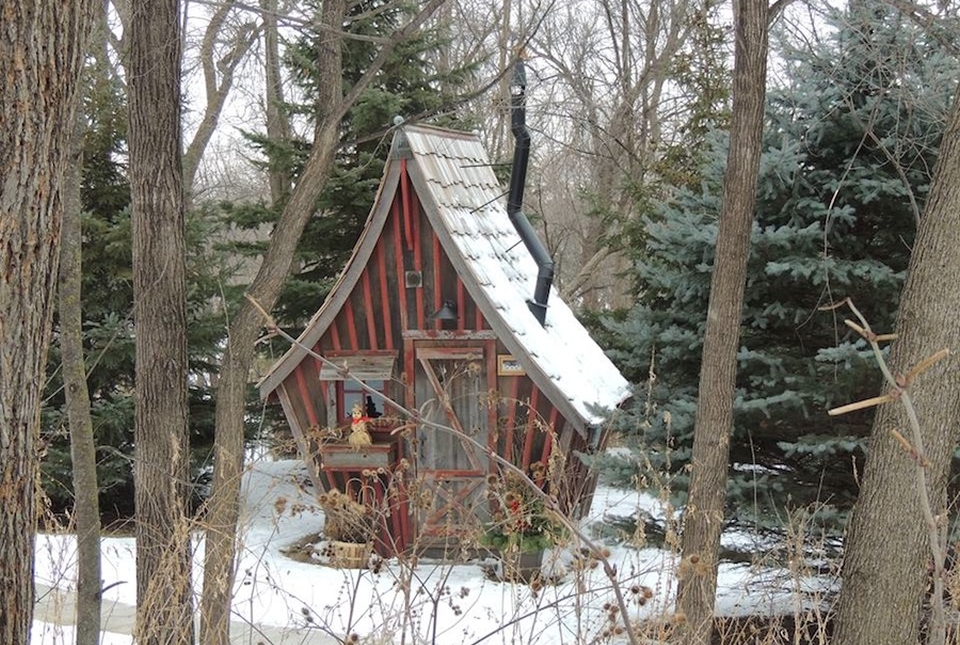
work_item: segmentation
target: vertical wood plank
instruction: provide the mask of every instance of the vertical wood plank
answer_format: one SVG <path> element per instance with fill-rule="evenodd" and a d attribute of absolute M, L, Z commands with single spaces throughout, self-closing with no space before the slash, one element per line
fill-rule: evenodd
<path fill-rule="evenodd" d="M 336 318 L 331 325 L 329 330 L 331 343 L 333 350 L 338 351 L 342 349 L 342 345 L 339 331 Z"/>
<path fill-rule="evenodd" d="M 533 442 L 537 424 L 538 417 L 539 389 L 534 385 L 532 390 L 528 407 L 528 417 L 525 430 L 524 446 L 522 458 L 522 468 L 526 471 L 530 467 Z"/>
<path fill-rule="evenodd" d="M 303 406 L 310 425 L 313 426 L 318 426 L 318 419 L 304 374 L 304 363 L 300 363 L 294 370 L 295 379 L 298 387 L 298 391 L 302 399 Z"/>
<path fill-rule="evenodd" d="M 506 433 L 504 445 L 504 452 L 501 454 L 512 463 L 517 464 L 517 457 L 514 453 L 515 429 L 517 418 L 517 410 L 520 404 L 519 397 L 520 382 L 522 377 L 516 376 L 503 378 L 508 378 L 511 385 L 509 395 L 506 420 L 505 424 L 506 428 Z"/>
<path fill-rule="evenodd" d="M 415 216 L 412 212 L 410 218 L 413 220 L 414 248 L 414 263 L 416 270 L 423 272 L 422 242 L 421 244 L 421 217 L 418 211 Z M 415 295 L 415 302 L 417 318 L 415 329 L 426 330 L 424 307 L 424 297 L 421 289 L 419 293 Z M 409 202 L 410 208 L 413 208 L 413 200 L 411 195 Z"/>
<path fill-rule="evenodd" d="M 456 282 L 456 299 L 458 315 L 457 322 L 457 330 L 461 332 L 465 331 L 466 322 L 467 306 L 465 294 L 465 287 L 459 275 L 457 275 Z M 496 374 L 495 356 L 494 359 L 494 369 L 493 373 Z M 495 354 L 495 345 L 492 354 Z"/>
<path fill-rule="evenodd" d="M 412 209 L 410 206 L 410 192 L 409 177 L 407 169 L 407 159 L 400 159 L 400 177 L 399 177 L 401 193 L 405 247 L 408 251 L 413 249 L 413 238 L 414 234 L 412 221 L 413 217 Z"/>
<path fill-rule="evenodd" d="M 400 327 L 401 331 L 405 330 L 409 328 L 409 322 L 406 295 L 405 273 L 403 259 L 402 238 L 401 229 L 402 209 L 400 203 L 395 200 L 392 206 L 393 231 L 394 235 L 393 245 L 395 254 L 397 277 L 397 300 L 400 313 L 401 323 Z"/>
<path fill-rule="evenodd" d="M 545 467 L 549 464 L 549 459 L 551 454 L 556 426 L 558 419 L 558 409 L 551 405 L 551 409 L 548 422 L 548 427 L 540 460 Z M 564 455 L 565 460 L 568 455 Z"/>
<path fill-rule="evenodd" d="M 352 295 L 346 299 L 343 311 L 345 316 L 346 328 L 350 345 L 347 349 L 355 350 L 359 349 L 355 316 L 352 301 L 353 300 Z"/>
<path fill-rule="evenodd" d="M 363 298 L 366 311 L 365 319 L 366 323 L 369 348 L 373 350 L 378 349 L 377 326 L 382 323 L 388 324 L 388 321 L 377 315 L 373 307 L 373 297 L 370 278 L 371 266 L 369 263 L 362 273 L 361 278 L 361 287 L 363 291 Z"/>
<path fill-rule="evenodd" d="M 498 391 L 497 359 L 496 340 L 484 341 L 484 349 L 486 361 L 486 387 L 488 394 Z M 488 397 L 487 412 L 487 449 L 497 454 L 499 440 L 498 415 L 498 406 L 492 397 Z M 492 459 L 487 458 L 487 472 L 496 472 L 496 465 Z"/>
<path fill-rule="evenodd" d="M 385 348 L 390 350 L 394 349 L 393 334 L 393 326 L 392 309 L 390 305 L 390 295 L 389 282 L 387 276 L 386 265 L 385 236 L 382 236 L 376 247 L 376 253 L 380 295 L 381 299 L 382 316 L 385 344 Z M 398 273 L 398 280 L 401 278 Z"/>
<path fill-rule="evenodd" d="M 433 284 L 434 296 L 433 311 L 438 311 L 442 306 L 443 299 L 441 279 L 442 261 L 443 257 L 441 253 L 440 241 L 435 232 L 431 230 L 430 234 L 433 259 L 432 260 Z M 442 321 L 438 319 L 433 319 L 433 327 L 436 331 L 442 329 Z M 461 309 L 458 309 L 458 320 L 460 317 Z"/>

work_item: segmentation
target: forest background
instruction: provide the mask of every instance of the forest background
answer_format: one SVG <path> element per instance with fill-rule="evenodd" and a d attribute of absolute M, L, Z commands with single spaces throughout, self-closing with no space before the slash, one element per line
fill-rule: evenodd
<path fill-rule="evenodd" d="M 637 387 L 633 407 L 615 420 L 634 456 L 603 456 L 597 466 L 624 486 L 640 477 L 683 500 L 726 145 L 731 57 L 723 7 L 717 3 L 653 17 L 667 37 L 661 51 L 629 28 L 644 21 L 628 14 L 600 29 L 554 11 L 524 19 L 504 32 L 499 24 L 470 35 L 457 32 L 468 22 L 449 15 L 399 50 L 343 121 L 337 164 L 297 250 L 295 270 L 278 302 L 277 319 L 288 330 L 301 329 L 330 289 L 353 246 L 375 196 L 394 117 L 478 130 L 506 174 L 512 145 L 505 127 L 504 67 L 519 33 L 530 33 L 524 44 L 531 75 L 529 117 L 535 140 L 528 205 L 558 266 L 557 286 Z M 798 5 L 775 22 L 763 152 L 745 301 L 729 486 L 731 521 L 774 530 L 792 509 L 809 509 L 830 531 L 839 531 L 855 497 L 855 478 L 872 418 L 869 410 L 833 419 L 826 410 L 865 397 L 877 386 L 876 368 L 866 342 L 819 307 L 851 297 L 877 329 L 890 329 L 955 84 L 957 60 L 950 48 L 883 2 L 846 7 Z M 310 150 L 310 100 L 317 82 L 306 18 L 287 17 L 281 72 L 288 98 L 281 107 L 291 135 L 278 139 L 268 136 L 262 97 L 263 65 L 258 17 L 240 7 L 218 6 L 218 31 L 211 32 L 209 6 L 193 4 L 187 43 L 203 36 L 185 76 L 192 106 L 185 114 L 188 132 L 204 125 L 211 109 L 223 110 L 206 152 L 196 165 L 187 230 L 191 375 L 191 445 L 196 499 L 202 498 L 213 432 L 213 398 L 226 320 L 255 269 L 270 224 L 278 215 L 263 168 L 281 168 L 295 178 Z M 83 188 L 84 331 L 104 513 L 121 518 L 132 515 L 133 339 L 129 204 L 122 72 L 108 64 L 86 89 Z M 57 348 L 54 342 L 44 408 L 44 487 L 55 509 L 64 510 L 72 500 L 71 463 Z M 346 41 L 344 81 L 354 83 L 377 50 L 365 39 Z M 388 33 L 398 25 L 403 7 L 351 22 L 351 33 Z M 205 104 L 199 76 L 234 67 L 217 94 Z M 253 412 L 249 432 L 269 432 Z M 576 27 L 592 38 L 559 38 Z"/>

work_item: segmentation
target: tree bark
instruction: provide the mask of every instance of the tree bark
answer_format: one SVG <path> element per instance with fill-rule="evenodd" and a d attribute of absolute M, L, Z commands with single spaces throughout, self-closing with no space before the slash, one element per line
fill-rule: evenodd
<path fill-rule="evenodd" d="M 96 464 L 96 453 L 82 340 L 81 273 L 81 214 L 82 130 L 78 122 L 74 141 L 75 153 L 65 179 L 61 250 L 59 272 L 59 335 L 67 417 L 69 427 L 74 495 L 74 516 L 76 524 L 78 574 L 76 616 L 76 645 L 98 645 L 100 639 L 101 609 L 101 572 L 99 491 Z"/>
<path fill-rule="evenodd" d="M 284 107 L 284 100 L 281 76 L 279 45 L 279 36 L 277 20 L 277 0 L 261 0 L 264 37 L 265 102 L 267 136 L 273 141 L 288 141 L 290 137 L 290 125 Z M 285 169 L 271 168 L 269 172 L 269 182 L 271 194 L 271 204 L 276 207 L 284 203 L 290 192 L 292 181 L 290 174 Z"/>
<path fill-rule="evenodd" d="M 243 464 L 244 416 L 249 370 L 255 356 L 255 342 L 263 322 L 259 313 L 249 302 L 244 302 L 229 326 L 228 344 L 224 354 L 217 391 L 214 473 L 210 496 L 207 502 L 205 555 L 200 638 L 205 645 L 228 645 L 230 606 L 235 578 L 236 528 L 239 516 L 239 497 Z M 321 84 L 317 104 L 317 118 L 312 154 L 272 233 L 265 257 L 247 293 L 268 310 L 272 308 L 289 273 L 296 246 L 332 168 L 339 141 L 339 123 L 342 116 L 342 37 L 339 30 L 326 31 L 318 55 L 319 77 L 330 81 Z M 319 18 L 322 25 L 340 25 L 346 10 L 345 0 L 324 0 Z"/>
<path fill-rule="evenodd" d="M 137 643 L 152 645 L 190 644 L 193 640 L 190 531 L 187 513 L 188 473 L 188 427 L 184 221 L 184 198 L 182 180 L 180 110 L 181 15 L 178 0 L 139 0 L 133 4 L 130 26 L 128 78 L 128 105 L 133 248 L 135 349 L 136 353 L 135 486 L 137 558 Z"/>
<path fill-rule="evenodd" d="M 933 556 L 927 537 L 928 530 L 920 509 L 917 464 L 892 434 L 895 429 L 907 437 L 909 425 L 902 405 L 895 401 L 881 406 L 875 419 L 859 497 L 855 505 L 845 545 L 835 642 L 841 645 L 897 645 L 919 641 L 922 610 Z M 918 230 L 899 307 L 896 329 L 898 338 L 892 346 L 888 362 L 894 373 L 908 371 L 915 363 L 946 347 L 955 352 L 910 384 L 909 391 L 919 416 L 927 466 L 928 492 L 934 514 L 946 522 L 946 486 L 953 453 L 960 436 L 960 343 L 960 325 L 956 322 L 960 304 L 960 255 L 957 251 L 957 233 L 960 229 L 960 92 L 955 99 L 943 139 L 927 205 Z"/>
<path fill-rule="evenodd" d="M 0 643 L 29 643 L 34 600 L 33 565 L 37 510 L 35 496 L 38 474 L 38 435 L 40 402 L 55 294 L 62 207 L 61 190 L 75 118 L 83 56 L 93 16 L 91 1 L 53 3 L 40 0 L 1 0 L 0 5 L 0 127 L 0 341 Z"/>
<path fill-rule="evenodd" d="M 689 496 L 683 519 L 682 556 L 677 611 L 685 617 L 682 630 L 685 643 L 706 645 L 710 642 L 715 598 L 719 541 L 723 520 L 736 376 L 740 326 L 762 139 L 768 36 L 768 8 L 765 1 L 741 0 L 734 2 L 735 52 L 732 93 L 731 131 L 708 308 L 694 435 Z"/>

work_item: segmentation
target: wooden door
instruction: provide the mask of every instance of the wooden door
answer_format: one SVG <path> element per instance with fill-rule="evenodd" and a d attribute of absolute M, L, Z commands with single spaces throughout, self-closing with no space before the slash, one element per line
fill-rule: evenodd
<path fill-rule="evenodd" d="M 417 347 L 415 351 L 415 398 L 424 422 L 418 426 L 416 452 L 417 479 L 425 494 L 419 508 L 415 509 L 420 538 L 426 546 L 452 546 L 456 538 L 467 532 L 475 531 L 489 516 L 485 493 L 485 481 L 490 468 L 490 462 L 484 451 L 472 442 L 487 446 L 490 438 L 489 408 L 484 399 L 488 390 L 488 366 L 483 347 L 457 348 Z M 453 432 L 438 426 L 453 428 Z"/>

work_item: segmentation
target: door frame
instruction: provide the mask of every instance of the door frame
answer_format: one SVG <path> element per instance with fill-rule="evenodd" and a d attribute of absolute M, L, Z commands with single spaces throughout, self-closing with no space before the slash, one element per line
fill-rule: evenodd
<path fill-rule="evenodd" d="M 456 470 L 428 469 L 421 463 L 420 450 L 414 449 L 410 451 L 414 479 L 432 486 L 435 494 L 444 498 L 435 509 L 420 519 L 412 517 L 420 538 L 434 538 L 448 545 L 458 537 L 442 530 L 450 525 L 441 521 L 446 512 L 486 485 L 486 477 L 497 469 L 494 460 L 481 454 L 476 462 L 470 461 L 477 467 L 472 470 Z M 464 337 L 451 339 L 404 339 L 404 372 L 408 385 L 405 403 L 408 409 L 415 410 L 423 401 L 416 401 L 416 379 L 421 360 L 468 360 L 477 356 L 484 364 L 486 379 L 481 383 L 487 393 L 496 391 L 498 382 L 496 368 L 497 340 L 488 338 L 479 339 Z M 486 450 L 496 453 L 498 440 L 497 433 L 498 405 L 491 403 L 486 406 Z M 469 480 L 462 491 L 444 493 L 443 480 Z M 435 392 L 439 387 L 428 372 L 432 388 Z"/>

